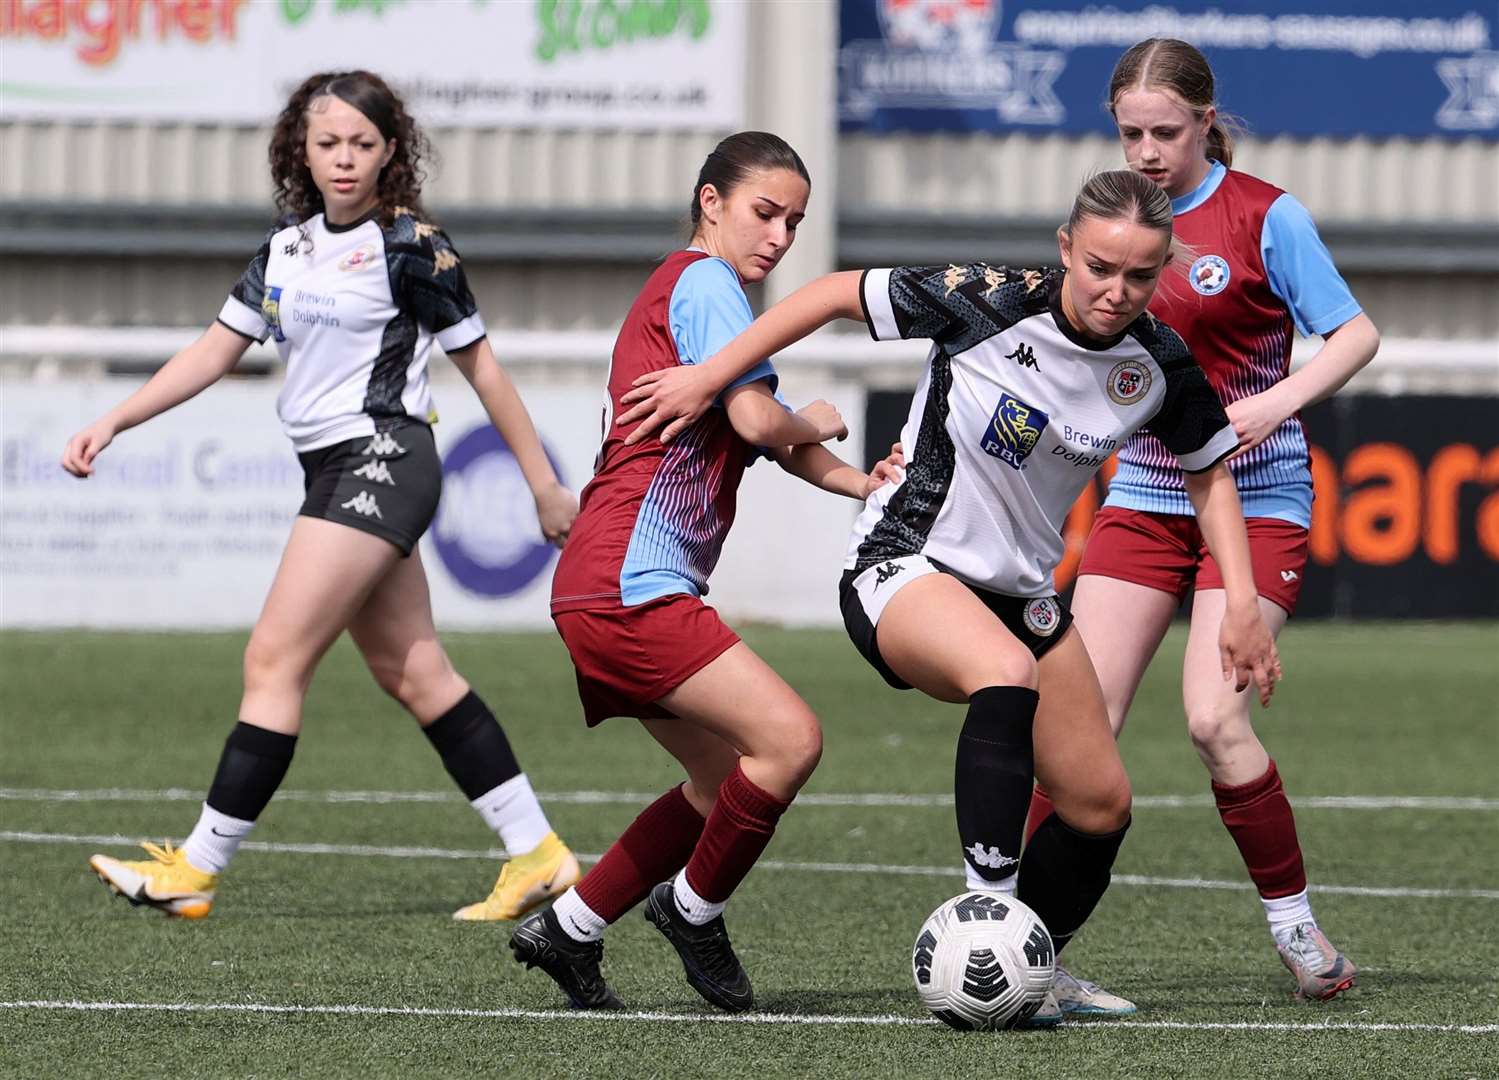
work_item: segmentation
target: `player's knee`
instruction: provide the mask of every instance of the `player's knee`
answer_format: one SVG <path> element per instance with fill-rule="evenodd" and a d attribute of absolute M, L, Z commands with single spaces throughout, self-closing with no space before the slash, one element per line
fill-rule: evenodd
<path fill-rule="evenodd" d="M 812 774 L 820 760 L 822 749 L 822 732 L 816 717 L 808 711 L 803 715 L 791 718 L 778 725 L 771 736 L 768 757 L 786 785 L 793 790 L 799 789 Z"/>
<path fill-rule="evenodd" d="M 982 671 L 974 672 L 968 681 L 974 684 L 969 693 L 990 686 L 1016 686 L 1034 690 L 1039 688 L 1039 668 L 1033 655 L 1025 648 L 1017 644 L 1014 648 L 998 649 L 986 654 L 981 665 Z"/>
<path fill-rule="evenodd" d="M 243 654 L 243 673 L 245 688 L 252 689 L 275 685 L 279 683 L 296 682 L 298 673 L 289 649 L 281 642 L 277 641 L 269 634 L 257 630 L 252 634 Z"/>
<path fill-rule="evenodd" d="M 1121 768 L 1095 780 L 1081 798 L 1070 800 L 1062 819 L 1081 832 L 1093 834 L 1111 833 L 1123 828 L 1129 821 L 1132 802 L 1131 786 L 1127 776 Z"/>
<path fill-rule="evenodd" d="M 1219 698 L 1210 702 L 1188 709 L 1187 722 L 1189 736 L 1200 753 L 1210 754 L 1228 747 L 1241 740 L 1247 722 L 1243 715 L 1241 705 L 1236 699 Z"/>

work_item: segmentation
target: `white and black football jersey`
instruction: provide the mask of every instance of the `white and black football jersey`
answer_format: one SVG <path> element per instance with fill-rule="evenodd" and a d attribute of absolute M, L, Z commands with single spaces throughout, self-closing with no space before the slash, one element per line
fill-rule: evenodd
<path fill-rule="evenodd" d="M 1146 313 L 1113 340 L 1099 342 L 1077 332 L 1061 311 L 1061 270 L 1024 270 L 980 264 L 868 270 L 861 280 L 861 300 L 874 339 L 930 337 L 934 345 L 901 436 L 908 460 L 903 481 L 876 489 L 856 522 L 844 568 L 862 570 L 894 558 L 922 554 L 971 585 L 1010 596 L 1037 597 L 1054 593 L 1053 572 L 1065 552 L 1061 531 L 1066 514 L 1099 467 L 1133 432 L 1148 427 L 1189 472 L 1207 470 L 1234 450 L 1238 440 L 1215 393 L 1178 334 Z"/>
<path fill-rule="evenodd" d="M 277 404 L 282 425 L 300 453 L 377 432 L 381 422 L 411 417 L 429 423 L 433 418 L 426 364 L 434 339 L 448 352 L 470 346 L 486 333 L 456 252 L 444 233 L 400 208 L 387 229 L 372 215 L 345 226 L 329 225 L 321 213 L 300 224 L 273 230 L 234 288 L 218 316 L 221 324 L 259 342 L 272 336 L 288 371 Z"/>

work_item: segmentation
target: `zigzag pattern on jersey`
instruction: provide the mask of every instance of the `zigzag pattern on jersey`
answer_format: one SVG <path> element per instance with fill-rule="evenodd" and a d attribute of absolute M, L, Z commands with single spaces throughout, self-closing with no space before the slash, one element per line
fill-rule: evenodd
<path fill-rule="evenodd" d="M 269 258 L 271 241 L 281 228 L 274 225 L 267 233 L 265 238 L 244 272 L 231 289 L 230 296 L 256 313 L 261 310 L 265 292 L 265 274 Z"/>
<path fill-rule="evenodd" d="M 899 489 L 890 499 L 881 518 L 859 547 L 855 567 L 858 572 L 892 559 L 920 553 L 947 496 L 955 471 L 955 448 L 945 426 L 949 411 L 948 396 L 952 381 L 951 359 L 940 346 L 932 357 L 930 380 L 914 451 L 907 464 L 905 478 Z"/>
<path fill-rule="evenodd" d="M 701 450 L 713 433 L 712 424 L 700 420 L 667 447 L 642 501 L 621 570 L 622 577 L 643 571 L 665 570 L 691 582 L 703 596 L 708 592 L 707 581 L 720 555 L 728 525 L 722 518 L 714 493 L 722 478 L 724 462 L 716 455 L 705 455 Z M 622 580 L 621 594 L 627 591 Z"/>
<path fill-rule="evenodd" d="M 1024 319 L 1048 310 L 1048 295 L 1059 272 L 1052 270 L 1021 269 L 978 262 L 960 266 L 896 268 L 890 275 L 889 294 L 898 329 L 904 338 L 927 337 L 945 347 L 949 355 L 964 352 Z"/>

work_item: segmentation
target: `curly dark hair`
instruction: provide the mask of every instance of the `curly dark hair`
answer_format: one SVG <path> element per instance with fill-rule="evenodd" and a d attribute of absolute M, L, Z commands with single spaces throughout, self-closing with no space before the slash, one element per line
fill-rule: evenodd
<path fill-rule="evenodd" d="M 396 208 L 402 207 L 422 218 L 421 191 L 428 174 L 423 164 L 434 159 L 432 147 L 400 99 L 378 75 L 362 70 L 317 73 L 303 81 L 294 91 L 276 120 L 268 149 L 277 210 L 283 217 L 300 224 L 324 209 L 324 201 L 314 182 L 306 159 L 307 113 L 314 100 L 331 94 L 368 117 L 385 139 L 397 142 L 394 155 L 381 171 L 377 187 L 380 221 L 387 227 L 392 223 Z"/>

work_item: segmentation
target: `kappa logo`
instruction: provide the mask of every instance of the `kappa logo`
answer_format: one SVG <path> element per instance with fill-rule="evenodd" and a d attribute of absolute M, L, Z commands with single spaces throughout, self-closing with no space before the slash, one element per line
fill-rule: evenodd
<path fill-rule="evenodd" d="M 1199 257 L 1189 269 L 1189 281 L 1193 289 L 1201 295 L 1210 296 L 1220 293 L 1227 287 L 1231 276 L 1229 264 L 1221 256 L 1210 254 Z"/>
<path fill-rule="evenodd" d="M 1006 354 L 1005 358 L 1015 361 L 1019 367 L 1040 370 L 1032 348 L 1021 341 L 1012 353 Z"/>
<path fill-rule="evenodd" d="M 1132 405 L 1143 399 L 1152 384 L 1152 376 L 1148 367 L 1136 360 L 1124 360 L 1113 366 L 1107 378 L 1106 391 L 1111 400 L 1120 405 Z"/>
<path fill-rule="evenodd" d="M 976 841 L 972 846 L 964 849 L 966 854 L 976 867 L 992 869 L 1003 869 L 1018 865 L 1019 860 L 1002 854 L 997 846 L 986 846 Z"/>
<path fill-rule="evenodd" d="M 366 463 L 353 471 L 353 475 L 372 482 L 385 484 L 394 487 L 395 482 L 387 464 L 384 460 L 377 460 Z"/>
<path fill-rule="evenodd" d="M 1022 614 L 1024 625 L 1033 633 L 1043 637 L 1049 636 L 1055 632 L 1061 621 L 1061 610 L 1059 602 L 1053 597 L 1032 599 L 1025 606 Z"/>
<path fill-rule="evenodd" d="M 905 565 L 895 562 L 888 562 L 878 567 L 875 584 L 876 588 L 884 584 L 905 570 Z"/>
<path fill-rule="evenodd" d="M 1297 572 L 1293 570 L 1282 570 L 1280 573 L 1283 582 L 1290 583 L 1298 580 L 1299 576 Z"/>
<path fill-rule="evenodd" d="M 1002 393 L 980 445 L 984 451 L 1018 470 L 1022 468 L 1026 459 L 1036 447 L 1049 421 L 1048 415 L 1041 410 L 1006 393 Z"/>
<path fill-rule="evenodd" d="M 351 510 L 364 516 L 383 520 L 383 515 L 380 510 L 376 498 L 367 491 L 362 489 L 357 496 L 340 505 L 342 509 Z"/>
<path fill-rule="evenodd" d="M 382 457 L 397 456 L 406 453 L 406 449 L 395 440 L 394 436 L 387 432 L 381 432 L 374 435 L 368 444 L 359 452 L 366 456 L 372 455 Z"/>

